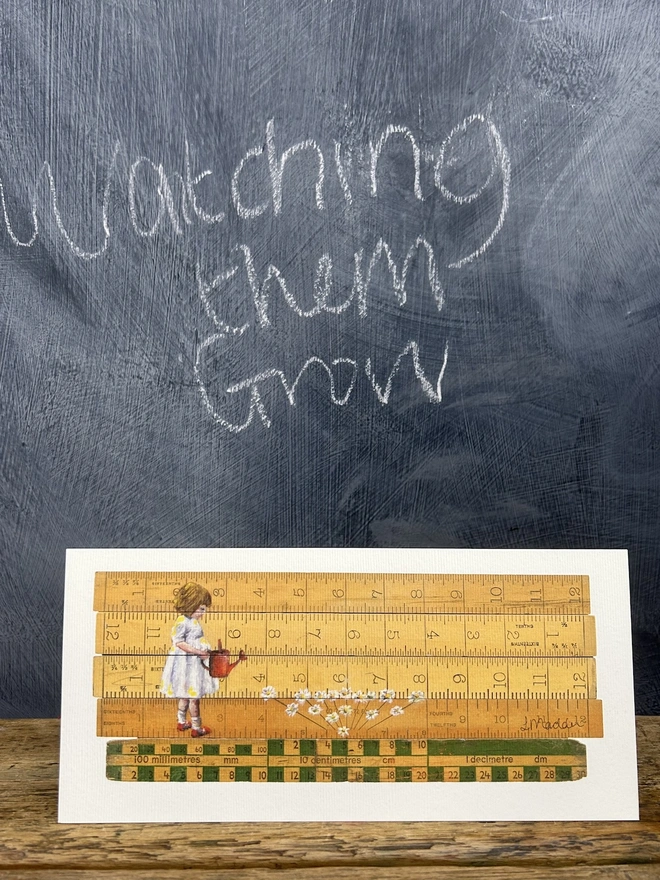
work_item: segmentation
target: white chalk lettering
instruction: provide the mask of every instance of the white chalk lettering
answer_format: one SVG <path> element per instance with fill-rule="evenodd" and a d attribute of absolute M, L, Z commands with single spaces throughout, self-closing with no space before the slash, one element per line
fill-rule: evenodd
<path fill-rule="evenodd" d="M 258 157 L 262 156 L 264 152 L 262 147 L 252 147 L 241 160 L 232 177 L 231 186 L 231 190 L 233 203 L 239 217 L 243 219 L 251 219 L 262 215 L 269 208 L 269 203 L 265 202 L 252 207 L 245 207 L 241 198 L 239 186 L 240 176 L 247 162 Z"/>
<path fill-rule="evenodd" d="M 134 230 L 140 236 L 150 238 L 156 235 L 164 215 L 167 212 L 172 228 L 176 235 L 182 235 L 182 230 L 179 220 L 170 183 L 162 164 L 157 165 L 147 157 L 141 156 L 131 164 L 129 172 L 128 193 L 129 212 Z M 158 200 L 158 211 L 151 227 L 145 228 L 141 226 L 138 216 L 136 202 L 136 179 L 138 170 L 142 164 L 148 165 L 158 177 L 158 185 L 155 192 Z M 187 210 L 186 197 L 188 190 L 188 184 L 183 181 L 180 175 L 173 176 L 184 184 L 181 201 L 184 220 L 188 225 L 191 221 Z M 197 211 L 196 202 L 192 201 L 193 208 Z"/>
<path fill-rule="evenodd" d="M 350 174 L 352 167 L 352 154 L 349 150 L 345 160 L 342 159 L 342 147 L 341 142 L 334 140 L 334 151 L 335 163 L 337 174 L 345 200 L 351 206 L 353 202 L 353 198 L 346 171 Z"/>
<path fill-rule="evenodd" d="M 185 171 L 186 175 L 185 188 L 187 196 L 197 217 L 207 224 L 215 224 L 225 220 L 225 213 L 221 211 L 214 214 L 210 214 L 202 209 L 198 203 L 195 188 L 203 180 L 212 174 L 212 171 L 208 169 L 195 176 L 192 176 L 190 158 L 190 148 L 187 138 L 185 141 Z"/>
<path fill-rule="evenodd" d="M 157 190 L 158 202 L 158 209 L 156 217 L 151 227 L 146 229 L 141 227 L 137 214 L 135 191 L 135 184 L 137 169 L 143 164 L 148 164 L 157 175 L 159 170 L 157 166 L 149 159 L 145 157 L 140 157 L 131 165 L 129 173 L 128 193 L 129 211 L 134 230 L 139 235 L 145 237 L 152 237 L 156 234 L 165 210 L 165 201 L 159 186 Z"/>
<path fill-rule="evenodd" d="M 375 146 L 370 142 L 371 164 L 370 162 L 371 182 L 371 193 L 374 198 L 377 194 L 377 165 L 382 151 L 389 138 L 394 134 L 400 134 L 407 138 L 411 145 L 413 154 L 414 170 L 414 191 L 415 197 L 419 200 L 423 200 L 420 177 L 421 155 L 420 149 L 415 138 L 409 128 L 402 126 L 390 125 L 386 129 Z"/>
<path fill-rule="evenodd" d="M 493 178 L 493 167 L 498 164 L 502 180 L 502 203 L 500 213 L 494 229 L 481 246 L 466 256 L 448 264 L 449 268 L 456 269 L 461 268 L 484 254 L 502 229 L 509 207 L 509 195 L 511 176 L 511 165 L 509 155 L 498 130 L 490 119 L 480 114 L 475 114 L 466 119 L 452 130 L 443 143 L 436 164 L 434 177 L 436 185 L 445 197 L 459 204 L 466 204 L 478 198 Z M 461 196 L 449 191 L 442 183 L 442 173 L 445 154 L 446 150 L 454 136 L 459 133 L 465 133 L 469 125 L 478 120 L 487 126 L 489 135 L 489 141 L 494 154 L 493 166 L 486 182 L 474 192 L 466 196 Z"/>
<path fill-rule="evenodd" d="M 351 304 L 353 300 L 355 291 L 355 286 L 349 296 L 344 302 L 334 306 L 328 305 L 328 300 L 332 287 L 332 278 L 333 264 L 328 254 L 323 254 L 319 260 L 314 285 L 314 297 L 316 304 L 315 310 L 307 314 L 326 312 L 333 314 L 340 314 L 345 311 Z"/>
<path fill-rule="evenodd" d="M 323 193 L 325 164 L 323 154 L 317 143 L 311 139 L 298 143 L 287 149 L 278 161 L 275 145 L 274 119 L 270 119 L 267 125 L 267 153 L 273 193 L 273 208 L 275 216 L 281 213 L 282 207 L 282 189 L 284 168 L 288 160 L 298 153 L 307 150 L 315 152 L 318 160 L 318 174 L 315 186 L 316 204 L 319 210 L 324 210 L 324 202 Z"/>
<path fill-rule="evenodd" d="M 238 267 L 234 266 L 216 275 L 211 284 L 207 284 L 202 280 L 199 262 L 196 266 L 196 274 L 199 295 L 208 317 L 212 320 L 213 323 L 222 333 L 236 336 L 241 335 L 249 328 L 250 324 L 245 323 L 239 327 L 233 326 L 219 319 L 216 310 L 212 307 L 209 296 L 211 292 L 222 288 L 226 282 L 232 279 L 239 271 Z"/>
<path fill-rule="evenodd" d="M 312 365 L 319 365 L 328 375 L 330 382 L 330 398 L 332 403 L 339 406 L 343 406 L 348 402 L 354 387 L 358 371 L 357 362 L 349 358 L 337 358 L 332 361 L 332 366 L 337 366 L 341 364 L 349 364 L 352 368 L 352 377 L 347 390 L 339 397 L 336 392 L 335 379 L 331 367 L 318 357 L 312 355 L 304 364 L 293 383 L 289 383 L 283 371 L 276 369 L 267 370 L 255 376 L 232 385 L 227 388 L 227 392 L 235 393 L 273 378 L 279 379 L 291 406 L 295 406 L 295 394 L 301 378 Z"/>
<path fill-rule="evenodd" d="M 313 293 L 314 305 L 309 309 L 303 309 L 289 289 L 284 274 L 274 265 L 269 263 L 263 280 L 259 280 L 251 248 L 243 243 L 235 249 L 243 254 L 246 275 L 254 303 L 258 323 L 265 327 L 270 325 L 269 309 L 271 281 L 276 281 L 288 306 L 301 318 L 311 318 L 323 312 L 338 314 L 345 312 L 356 298 L 360 319 L 368 316 L 368 303 L 367 296 L 372 280 L 375 267 L 384 254 L 398 306 L 403 307 L 407 301 L 406 283 L 412 262 L 421 248 L 426 252 L 426 267 L 429 284 L 438 311 L 442 310 L 444 303 L 444 294 L 433 249 L 429 242 L 420 235 L 407 252 L 400 271 L 394 258 L 390 246 L 384 239 L 379 239 L 364 272 L 364 248 L 354 253 L 354 283 L 350 294 L 346 300 L 336 305 L 330 305 L 328 301 L 332 288 L 332 260 L 328 254 L 322 254 L 318 261 Z"/>
<path fill-rule="evenodd" d="M 177 235 L 181 235 L 182 231 L 174 204 L 174 200 L 173 195 L 168 178 L 165 174 L 162 164 L 158 165 L 159 182 L 158 193 L 161 198 L 169 217 L 173 230 Z"/>
<path fill-rule="evenodd" d="M 440 190 L 444 197 L 460 205 L 467 204 L 477 199 L 489 185 L 493 178 L 496 168 L 496 154 L 493 154 L 489 173 L 485 182 L 474 191 L 466 195 L 460 195 L 453 192 L 444 186 L 442 175 L 445 165 L 446 152 L 457 135 L 466 133 L 470 125 L 477 121 L 488 125 L 486 118 L 478 113 L 468 117 L 452 129 L 441 145 L 434 169 L 434 180 L 436 187 Z"/>
<path fill-rule="evenodd" d="M 180 207 L 183 218 L 186 225 L 192 225 L 193 220 L 188 211 L 187 184 L 182 175 L 177 172 L 172 172 L 169 177 L 169 181 L 168 185 L 171 185 L 171 182 L 176 182 L 181 195 L 180 202 Z"/>
<path fill-rule="evenodd" d="M 32 200 L 31 211 L 33 231 L 29 240 L 21 241 L 15 234 L 8 215 L 3 183 L 0 177 L 0 197 L 6 229 L 14 245 L 20 247 L 32 247 L 38 237 L 39 231 L 37 212 L 37 196 L 38 184 L 44 174 L 48 179 L 51 201 L 51 207 L 58 230 L 73 253 L 80 259 L 91 260 L 103 255 L 107 250 L 111 233 L 108 216 L 108 205 L 111 184 L 121 143 L 117 140 L 113 153 L 104 188 L 102 207 L 102 223 L 104 231 L 104 241 L 100 248 L 95 251 L 87 251 L 77 245 L 72 239 L 63 223 L 59 209 L 56 183 L 49 163 L 45 160 L 37 177 Z"/>
<path fill-rule="evenodd" d="M 316 260 L 312 290 L 296 289 L 279 267 L 292 264 L 287 248 L 293 245 L 297 262 L 301 245 L 282 227 L 269 240 L 279 243 L 275 260 L 263 255 L 264 241 L 252 240 L 247 235 L 223 245 L 225 258 L 219 271 L 204 278 L 199 260 L 192 262 L 197 294 L 210 327 L 196 339 L 193 372 L 205 409 L 220 429 L 239 434 L 256 421 L 269 428 L 273 422 L 264 400 L 283 398 L 295 408 L 301 387 L 321 376 L 333 405 L 343 407 L 356 398 L 358 381 L 373 392 L 373 400 L 384 406 L 391 403 L 404 374 L 412 373 L 426 401 L 441 404 L 450 343 L 446 341 L 439 375 L 431 377 L 423 367 L 419 342 L 411 338 L 383 371 L 374 365 L 374 352 L 352 350 L 372 334 L 351 334 L 352 348 L 340 357 L 303 353 L 293 374 L 258 360 L 273 345 L 260 345 L 265 334 L 276 332 L 274 315 L 285 306 L 302 320 L 316 322 L 315 332 L 325 332 L 331 315 L 342 328 L 351 320 L 365 325 L 379 315 L 371 299 L 378 295 L 392 297 L 396 308 L 405 309 L 412 289 L 429 288 L 437 313 L 446 305 L 440 271 L 461 269 L 484 255 L 502 230 L 511 204 L 511 158 L 489 110 L 469 115 L 451 129 L 440 145 L 419 144 L 410 127 L 389 123 L 376 139 L 347 144 L 332 139 L 336 179 L 328 190 L 351 221 L 365 220 L 364 228 L 371 230 L 373 199 L 378 198 L 387 156 L 397 150 L 389 169 L 399 173 L 401 151 L 413 175 L 412 188 L 415 200 L 445 199 L 459 210 L 483 198 L 478 227 L 488 232 L 478 248 L 472 240 L 461 249 L 469 252 L 439 267 L 438 256 L 444 244 L 427 233 L 418 235 L 407 249 L 396 253 L 385 236 L 370 232 L 368 246 L 360 241 L 343 253 L 352 254 L 352 266 L 337 268 L 325 243 Z M 75 257 L 89 261 L 107 253 L 111 237 L 109 210 L 111 188 L 118 188 L 117 158 L 123 150 L 128 174 L 121 180 L 131 228 L 139 238 L 148 239 L 167 234 L 179 239 L 226 220 L 225 211 L 210 211 L 200 187 L 214 172 L 209 168 L 196 173 L 193 147 L 186 136 L 179 169 L 166 173 L 164 163 L 147 155 L 129 156 L 117 140 L 104 183 L 101 210 L 103 238 L 96 249 L 85 249 L 74 241 L 61 217 L 57 184 L 50 164 L 45 160 L 38 171 L 29 207 L 32 229 L 21 239 L 10 220 L 9 188 L 0 177 L 2 215 L 9 240 L 18 248 L 32 248 L 40 235 L 38 209 L 42 183 L 48 183 L 50 208 L 59 234 Z M 271 116 L 265 125 L 265 141 L 247 150 L 230 175 L 228 199 L 236 214 L 233 221 L 253 221 L 271 211 L 273 219 L 301 207 L 301 192 L 313 183 L 316 211 L 326 211 L 325 162 L 322 146 L 310 136 L 282 149 L 276 142 L 276 122 Z M 232 379 L 209 374 L 225 357 Z M 425 197 L 422 191 L 421 160 L 434 185 Z M 269 229 L 254 222 L 241 228 L 271 236 Z M 329 213 L 323 231 L 338 228 L 336 216 Z M 200 241 L 199 253 L 208 253 L 215 244 L 211 239 Z M 229 402 L 237 417 L 218 411 Z M 296 352 L 295 339 L 285 339 L 290 354 Z M 350 224 L 341 227 L 343 247 Z M 421 104 L 418 125 L 423 129 Z"/>
<path fill-rule="evenodd" d="M 330 366 L 320 357 L 312 356 L 305 361 L 293 382 L 289 382 L 284 371 L 277 368 L 270 368 L 228 386 L 224 391 L 229 394 L 236 394 L 243 391 L 248 391 L 248 414 L 243 422 L 231 422 L 220 414 L 213 404 L 202 376 L 201 358 L 204 350 L 227 339 L 226 334 L 218 333 L 208 337 L 199 348 L 194 365 L 195 378 L 200 390 L 205 407 L 215 422 L 231 433 L 240 433 L 251 425 L 256 412 L 267 429 L 273 425 L 260 393 L 259 386 L 271 380 L 279 382 L 291 407 L 296 407 L 296 395 L 301 378 L 314 366 L 320 367 L 328 376 L 331 403 L 337 406 L 345 406 L 349 401 L 354 390 L 358 375 L 358 361 L 353 358 L 343 357 L 332 359 Z M 393 381 L 399 370 L 403 359 L 411 354 L 415 376 L 428 400 L 437 404 L 442 402 L 442 383 L 448 359 L 448 342 L 445 347 L 443 363 L 435 385 L 428 379 L 420 363 L 418 343 L 410 340 L 395 362 L 390 372 L 384 390 L 376 381 L 369 357 L 364 364 L 364 371 L 380 403 L 387 406 L 390 402 Z M 351 367 L 350 381 L 342 394 L 338 393 L 333 367 L 344 365 Z"/>
<path fill-rule="evenodd" d="M 419 347 L 415 341 L 409 341 L 405 348 L 397 358 L 390 372 L 384 389 L 377 384 L 370 357 L 365 362 L 365 372 L 381 404 L 387 405 L 390 399 L 393 381 L 399 370 L 402 361 L 409 353 L 412 357 L 415 375 L 428 399 L 433 403 L 441 403 L 442 399 L 441 385 L 448 359 L 448 343 L 446 343 L 442 367 L 434 387 L 427 378 L 421 366 L 419 358 Z"/>
<path fill-rule="evenodd" d="M 301 309 L 293 296 L 289 291 L 284 277 L 277 267 L 271 264 L 267 268 L 265 278 L 260 282 L 255 268 L 251 250 L 247 245 L 239 245 L 238 248 L 243 254 L 248 281 L 251 289 L 259 323 L 263 326 L 268 326 L 270 322 L 268 313 L 270 281 L 274 278 L 278 283 L 285 300 L 291 309 L 300 317 L 309 317 L 319 313 L 320 309 L 316 306 L 308 311 Z"/>
<path fill-rule="evenodd" d="M 428 241 L 420 236 L 410 248 L 407 253 L 400 273 L 393 258 L 390 246 L 383 238 L 379 240 L 370 259 L 365 278 L 362 271 L 363 249 L 355 254 L 355 272 L 354 289 L 357 293 L 359 313 L 361 317 L 366 317 L 368 311 L 367 304 L 367 294 L 371 281 L 374 268 L 381 256 L 385 255 L 393 286 L 399 307 L 405 305 L 407 299 L 406 282 L 411 263 L 421 246 L 425 249 L 427 258 L 427 274 L 432 293 L 439 312 L 442 308 L 444 303 L 444 294 L 438 275 L 437 267 L 433 249 Z"/>
<path fill-rule="evenodd" d="M 276 279 L 287 305 L 301 318 L 311 318 L 323 312 L 339 314 L 346 310 L 352 301 L 353 292 L 345 302 L 335 306 L 327 305 L 332 285 L 332 262 L 329 254 L 324 254 L 319 258 L 314 286 L 314 306 L 308 310 L 302 309 L 289 290 L 285 278 L 278 268 L 272 264 L 268 266 L 263 281 L 259 281 L 250 247 L 244 244 L 235 248 L 243 254 L 246 273 L 252 295 L 259 325 L 270 326 L 269 307 L 271 280 Z"/>
<path fill-rule="evenodd" d="M 271 423 L 265 411 L 256 387 L 251 388 L 249 408 L 247 419 L 242 423 L 238 424 L 230 422 L 219 414 L 214 407 L 209 397 L 207 389 L 201 374 L 201 361 L 202 355 L 207 348 L 220 342 L 225 341 L 227 337 L 224 333 L 216 333 L 206 338 L 197 351 L 193 367 L 195 379 L 198 385 L 205 406 L 212 419 L 220 426 L 231 433 L 239 433 L 247 428 L 252 422 L 256 410 L 259 414 L 265 427 L 270 427 Z"/>

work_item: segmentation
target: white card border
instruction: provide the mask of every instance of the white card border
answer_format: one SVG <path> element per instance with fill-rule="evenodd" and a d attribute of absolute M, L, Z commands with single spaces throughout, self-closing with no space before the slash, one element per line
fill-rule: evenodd
<path fill-rule="evenodd" d="M 275 821 L 457 821 L 602 820 L 639 819 L 627 550 L 250 549 L 96 549 L 67 551 L 64 629 L 60 776 L 59 823 Z M 339 783 L 316 785 L 230 783 L 231 793 L 220 783 L 199 786 L 156 783 L 122 784 L 105 779 L 105 739 L 96 736 L 96 700 L 92 695 L 92 658 L 95 652 L 94 575 L 95 571 L 296 571 L 491 574 L 577 574 L 590 576 L 591 612 L 596 617 L 598 696 L 603 702 L 604 739 L 587 739 L 587 777 L 581 781 L 553 784 L 528 782 L 518 785 L 424 783 L 420 784 Z"/>

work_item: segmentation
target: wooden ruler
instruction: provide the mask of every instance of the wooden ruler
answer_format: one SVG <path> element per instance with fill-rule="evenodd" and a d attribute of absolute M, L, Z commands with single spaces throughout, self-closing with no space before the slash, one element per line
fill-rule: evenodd
<path fill-rule="evenodd" d="M 280 695 L 290 698 L 303 687 L 313 691 L 348 685 L 355 690 L 394 689 L 399 697 L 419 688 L 432 698 L 496 699 L 593 699 L 596 695 L 596 667 L 593 658 L 512 658 L 388 656 L 298 656 L 261 654 L 238 666 L 227 679 L 221 680 L 219 690 L 204 701 L 228 698 L 258 698 L 265 685 L 273 686 Z M 142 698 L 158 696 L 165 659 L 140 656 L 112 655 L 94 658 L 94 695 L 98 697 L 125 698 Z"/>
<path fill-rule="evenodd" d="M 99 734 L 105 736 L 171 736 L 173 724 L 173 702 L 160 696 L 161 677 L 176 616 L 173 606 L 178 589 L 191 579 L 205 586 L 213 600 L 203 620 L 204 635 L 212 645 L 219 640 L 236 655 L 241 648 L 248 656 L 203 704 L 203 720 L 225 736 L 284 737 L 319 736 L 319 731 L 309 719 L 293 721 L 259 699 L 267 685 L 286 703 L 302 690 L 317 691 L 344 688 L 366 692 L 392 690 L 403 707 L 411 691 L 422 691 L 427 699 L 415 717 L 407 708 L 405 735 L 422 737 L 444 718 L 446 737 L 602 736 L 602 713 L 596 687 L 596 625 L 590 614 L 589 582 L 586 576 L 530 576 L 288 573 L 98 572 L 95 579 L 96 651 L 94 662 L 94 693 L 99 699 Z M 394 736 L 401 722 L 391 717 L 379 727 L 378 737 Z"/>
<path fill-rule="evenodd" d="M 378 719 L 368 722 L 364 719 L 350 722 L 351 736 L 378 739 L 419 739 L 430 737 L 449 739 L 535 739 L 542 738 L 599 737 L 603 736 L 602 705 L 598 700 L 578 700 L 429 699 L 410 705 L 407 700 L 396 700 L 380 708 Z M 327 724 L 302 709 L 292 718 L 285 713 L 288 700 L 236 699 L 213 700 L 206 698 L 203 702 L 203 722 L 211 729 L 213 738 L 296 739 L 325 739 L 332 734 Z M 97 735 L 104 737 L 150 737 L 191 741 L 189 730 L 178 734 L 175 730 L 175 701 L 162 698 L 144 699 L 99 699 L 97 717 Z M 403 714 L 391 715 L 394 705 L 403 708 Z"/>
<path fill-rule="evenodd" d="M 94 607 L 95 611 L 171 611 L 175 591 L 187 581 L 192 580 L 207 588 L 212 596 L 212 610 L 224 613 L 229 611 L 386 612 L 484 613 L 508 609 L 526 612 L 588 614 L 590 610 L 588 576 L 376 574 L 317 573 L 97 572 L 95 580 Z"/>
<path fill-rule="evenodd" d="M 204 631 L 211 644 L 220 639 L 226 647 L 239 646 L 252 658 L 271 656 L 378 656 L 393 655 L 491 657 L 590 657 L 596 654 L 595 619 L 590 616 L 569 614 L 557 615 L 498 613 L 465 614 L 425 612 L 290 612 L 208 612 L 204 618 Z M 165 656 L 172 647 L 171 631 L 177 616 L 176 612 L 123 612 L 97 613 L 96 630 L 96 654 Z"/>
<path fill-rule="evenodd" d="M 114 741 L 107 744 L 107 778 L 111 780 L 137 782 L 514 782 L 549 782 L 570 781 L 586 777 L 586 747 L 573 740 L 464 741 L 425 739 L 244 739 L 209 741 L 151 740 Z"/>

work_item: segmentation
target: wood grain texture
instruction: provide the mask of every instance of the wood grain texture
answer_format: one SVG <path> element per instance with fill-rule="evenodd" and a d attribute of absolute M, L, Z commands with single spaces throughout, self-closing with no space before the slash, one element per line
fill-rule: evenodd
<path fill-rule="evenodd" d="M 203 880 L 215 877 L 261 880 L 284 868 L 291 880 L 338 880 L 343 877 L 427 880 L 432 877 L 476 879 L 487 876 L 493 880 L 507 877 L 552 878 L 601 878 L 641 880 L 660 875 L 660 717 L 638 718 L 640 822 L 533 823 L 315 823 L 156 825 L 58 825 L 56 821 L 59 722 L 52 720 L 35 721 L 15 720 L 0 722 L 0 877 L 5 871 L 13 878 L 43 876 L 72 877 L 154 878 L 183 876 L 183 867 Z M 226 808 L 231 815 L 231 797 Z"/>
<path fill-rule="evenodd" d="M 416 867 L 394 867 L 388 866 L 364 867 L 357 865 L 350 869 L 350 880 L 541 880 L 655 880 L 659 875 L 657 865 L 621 865 L 587 866 L 561 868 L 526 866 L 521 868 L 491 865 L 479 867 L 452 866 Z M 91 869 L 63 869 L 11 870 L 11 880 L 98 880 L 182 880 L 268 880 L 284 876 L 288 880 L 344 880 L 347 876 L 347 868 L 287 868 L 284 874 L 276 865 L 268 868 L 224 869 L 219 865 L 216 869 L 190 869 L 182 867 L 150 869 L 116 870 L 112 867 Z M 0 867 L 0 878 L 4 873 Z"/>

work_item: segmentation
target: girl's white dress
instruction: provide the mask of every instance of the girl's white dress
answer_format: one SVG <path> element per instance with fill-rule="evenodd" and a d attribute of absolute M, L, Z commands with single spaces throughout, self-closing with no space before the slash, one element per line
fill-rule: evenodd
<path fill-rule="evenodd" d="M 176 620 L 171 632 L 173 645 L 167 657 L 161 684 L 161 691 L 165 696 L 183 699 L 194 699 L 217 692 L 220 680 L 212 678 L 207 670 L 202 664 L 202 658 L 197 655 L 190 654 L 177 647 L 177 643 L 184 642 L 194 648 L 207 651 L 212 648 L 203 635 L 201 624 L 197 620 L 181 615 Z"/>

